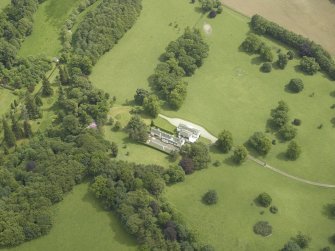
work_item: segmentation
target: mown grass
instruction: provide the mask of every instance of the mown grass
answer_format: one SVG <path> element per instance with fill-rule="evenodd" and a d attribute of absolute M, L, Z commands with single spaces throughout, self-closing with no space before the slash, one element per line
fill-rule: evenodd
<path fill-rule="evenodd" d="M 48 235 L 32 241 L 23 244 L 17 247 L 9 249 L 2 249 L 8 251 L 35 251 L 39 250 L 58 251 L 63 250 L 80 251 L 103 250 L 114 250 L 127 251 L 136 250 L 136 243 L 124 230 L 119 221 L 113 213 L 105 211 L 103 207 L 88 190 L 88 184 L 86 183 L 75 187 L 73 191 L 66 196 L 64 200 L 55 206 L 55 222 L 53 227 Z"/>
<path fill-rule="evenodd" d="M 1 0 L 0 3 L 0 11 L 7 6 L 10 2 L 10 0 Z"/>
<path fill-rule="evenodd" d="M 13 101 L 14 101 L 15 97 L 16 96 L 12 94 L 12 92 L 6 89 L 2 88 L 0 88 L 0 116 L 4 115 L 4 114 L 10 110 L 10 106 Z"/>
<path fill-rule="evenodd" d="M 79 4 L 81 0 L 47 0 L 46 2 L 42 3 L 37 11 L 34 16 L 34 25 L 32 34 L 25 40 L 19 52 L 20 56 L 24 57 L 32 55 L 38 55 L 43 54 L 49 57 L 54 57 L 58 55 L 61 48 L 60 33 L 61 29 L 72 10 L 74 8 Z"/>

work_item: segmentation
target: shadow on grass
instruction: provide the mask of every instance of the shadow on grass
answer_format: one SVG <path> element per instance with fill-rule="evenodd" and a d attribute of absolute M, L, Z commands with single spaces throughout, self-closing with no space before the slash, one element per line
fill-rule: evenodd
<path fill-rule="evenodd" d="M 331 91 L 329 95 L 330 95 L 330 96 L 335 98 L 335 90 L 333 91 Z"/>
<path fill-rule="evenodd" d="M 282 152 L 276 155 L 277 159 L 284 161 L 288 161 L 290 160 L 286 157 L 286 153 L 284 152 Z"/>
<path fill-rule="evenodd" d="M 330 121 L 334 128 L 335 128 L 335 117 L 333 117 Z"/>
<path fill-rule="evenodd" d="M 257 56 L 251 59 L 251 64 L 256 65 L 260 65 L 264 62 L 263 61 L 260 56 Z"/>
<path fill-rule="evenodd" d="M 328 218 L 329 219 L 330 219 L 334 220 L 335 218 L 335 204 L 331 204 L 329 203 L 325 205 L 324 205 L 322 209 L 322 214 Z"/>

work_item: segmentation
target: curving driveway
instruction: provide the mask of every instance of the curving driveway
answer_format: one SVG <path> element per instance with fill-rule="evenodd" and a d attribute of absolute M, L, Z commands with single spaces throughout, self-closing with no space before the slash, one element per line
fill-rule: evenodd
<path fill-rule="evenodd" d="M 254 162 L 260 166 L 264 167 L 272 171 L 299 182 L 307 184 L 325 188 L 335 188 L 335 185 L 316 182 L 308 180 L 291 175 L 276 168 L 270 165 L 265 162 L 254 157 L 250 155 L 248 155 L 248 159 Z M 215 143 L 217 139 L 215 136 L 208 132 L 205 128 L 201 126 L 185 120 L 178 118 L 172 118 L 159 114 L 159 118 L 160 117 L 166 120 L 171 124 L 177 127 L 180 123 L 182 123 L 189 126 L 199 130 L 201 132 L 201 136 L 209 140 L 213 143 Z"/>

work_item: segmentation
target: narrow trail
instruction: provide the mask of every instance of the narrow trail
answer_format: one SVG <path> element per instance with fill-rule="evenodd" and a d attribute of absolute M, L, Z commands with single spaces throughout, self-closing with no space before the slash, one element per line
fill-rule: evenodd
<path fill-rule="evenodd" d="M 256 158 L 250 155 L 248 155 L 248 159 L 252 161 L 260 166 L 282 175 L 286 177 L 297 181 L 303 183 L 315 186 L 326 188 L 335 188 L 335 185 L 316 182 L 308 180 L 291 175 L 272 166 L 263 161 Z M 213 143 L 215 143 L 217 139 L 215 136 L 210 133 L 204 128 L 201 126 L 185 120 L 178 118 L 170 118 L 166 116 L 159 114 L 159 118 L 160 117 L 166 120 L 171 124 L 177 127 L 180 123 L 182 123 L 199 130 L 201 132 L 201 136 L 209 140 Z"/>

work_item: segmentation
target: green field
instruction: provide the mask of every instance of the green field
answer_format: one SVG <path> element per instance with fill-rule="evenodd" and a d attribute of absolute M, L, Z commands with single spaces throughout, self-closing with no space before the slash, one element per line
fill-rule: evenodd
<path fill-rule="evenodd" d="M 335 144 L 334 122 L 330 122 L 334 116 L 334 110 L 330 109 L 335 100 L 331 94 L 335 89 L 334 85 L 321 72 L 312 77 L 297 71 L 298 59 L 289 62 L 288 67 L 284 70 L 273 70 L 269 75 L 259 72 L 260 61 L 256 55 L 252 56 L 239 51 L 239 46 L 245 38 L 249 30 L 247 18 L 225 7 L 224 14 L 213 20 L 207 19 L 194 11 L 194 5 L 177 1 L 161 1 L 145 0 L 144 4 L 143 13 L 132 30 L 128 32 L 119 44 L 102 58 L 95 67 L 91 78 L 94 84 L 117 97 L 117 101 L 120 105 L 126 100 L 131 100 L 137 88 L 142 87 L 149 88 L 147 78 L 152 74 L 159 57 L 168 43 L 179 35 L 174 28 L 167 24 L 177 22 L 182 31 L 185 26 L 196 24 L 200 27 L 206 22 L 212 25 L 213 31 L 207 38 L 210 48 L 210 53 L 204 64 L 193 77 L 189 78 L 188 96 L 183 106 L 178 112 L 170 111 L 163 111 L 167 116 L 178 117 L 200 124 L 216 135 L 223 129 L 229 130 L 233 133 L 236 144 L 242 144 L 256 131 L 265 131 L 267 121 L 270 117 L 270 110 L 276 106 L 278 101 L 282 99 L 287 102 L 291 110 L 289 114 L 291 119 L 298 118 L 302 119 L 302 124 L 299 128 L 297 140 L 303 149 L 303 153 L 299 160 L 292 162 L 285 161 L 283 156 L 288 144 L 277 144 L 266 158 L 269 163 L 294 175 L 321 182 L 335 183 L 335 171 L 333 167 L 335 160 L 335 155 L 331 146 Z M 285 86 L 291 78 L 302 78 L 305 84 L 305 90 L 299 94 L 292 94 L 285 91 Z M 272 46 L 274 51 L 278 49 L 286 50 L 282 45 L 266 40 Z M 161 16 L 160 22 L 153 22 L 154 15 Z M 320 124 L 324 124 L 322 130 L 316 129 Z M 181 8 L 174 8 L 178 4 Z M 268 135 L 274 139 L 275 135 Z M 309 96 L 314 93 L 314 97 Z"/>
<path fill-rule="evenodd" d="M 1 0 L 0 3 L 0 10 L 6 7 L 10 2 L 10 0 Z"/>
<path fill-rule="evenodd" d="M 103 208 L 88 191 L 88 184 L 82 184 L 75 187 L 71 193 L 65 197 L 64 201 L 58 204 L 55 210 L 55 223 L 51 231 L 48 235 L 21 245 L 15 248 L 8 249 L 8 251 L 38 251 L 42 250 L 53 251 L 82 251 L 105 250 L 116 250 L 125 251 L 136 250 L 136 245 L 134 240 L 130 238 L 128 234 L 124 231 L 117 218 L 111 213 L 106 212 Z"/>
<path fill-rule="evenodd" d="M 31 55 L 38 55 L 43 54 L 49 57 L 53 57 L 57 56 L 61 48 L 61 41 L 59 40 L 60 34 L 61 29 L 72 10 L 75 7 L 80 3 L 80 0 L 47 0 L 39 6 L 39 8 L 34 16 L 34 25 L 32 34 L 25 40 L 19 52 L 19 55 L 25 57 Z"/>
<path fill-rule="evenodd" d="M 197 172 L 187 177 L 185 181 L 167 189 L 166 197 L 184 217 L 189 225 L 198 231 L 201 240 L 212 244 L 218 250 L 257 251 L 261 250 L 274 251 L 280 250 L 286 242 L 300 231 L 311 236 L 312 240 L 309 250 L 319 250 L 323 247 L 330 245 L 328 239 L 334 232 L 334 219 L 328 219 L 324 212 L 324 206 L 334 200 L 334 190 L 321 189 L 306 185 L 297 183 L 279 175 L 275 174 L 252 163 L 248 162 L 240 167 L 233 167 L 225 165 L 218 167 L 211 167 L 207 170 Z M 273 200 L 272 204 L 277 206 L 279 210 L 277 214 L 271 214 L 268 210 L 255 205 L 254 200 L 258 194 L 266 191 L 271 195 Z M 254 224 L 262 219 L 267 221 L 273 226 L 273 234 L 268 237 L 261 237 L 254 234 L 252 228 Z M 213 206 L 206 206 L 201 201 L 201 196 L 210 189 L 216 189 L 219 199 L 217 204 Z M 264 210 L 263 216 L 259 213 Z"/>
<path fill-rule="evenodd" d="M 0 88 L 0 116 L 4 114 L 9 111 L 10 107 L 10 105 L 15 98 L 15 97 L 12 93 L 12 92 L 6 89 L 2 88 Z"/>

